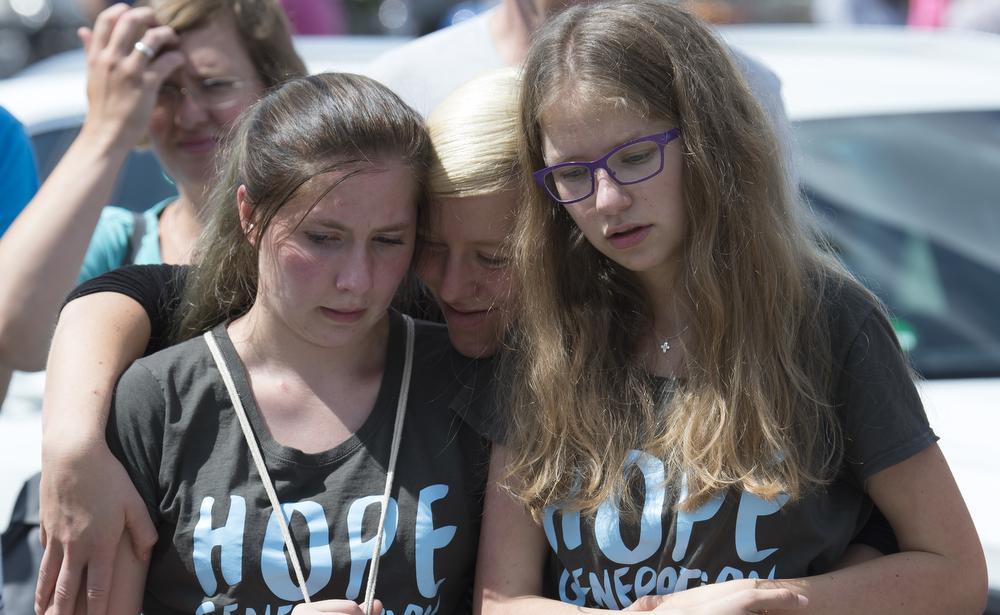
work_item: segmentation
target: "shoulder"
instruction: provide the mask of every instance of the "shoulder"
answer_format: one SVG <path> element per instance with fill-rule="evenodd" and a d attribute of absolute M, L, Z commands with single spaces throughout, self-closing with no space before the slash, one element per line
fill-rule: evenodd
<path fill-rule="evenodd" d="M 91 246 L 108 244 L 112 244 L 124 246 L 130 234 L 135 221 L 135 215 L 132 211 L 116 206 L 105 206 L 102 210 L 91 241 Z"/>
<path fill-rule="evenodd" d="M 893 352 L 899 351 L 888 317 L 882 305 L 872 292 L 868 290 L 858 282 L 846 276 L 827 276 L 823 283 L 821 297 L 821 307 L 829 327 L 831 351 L 836 364 L 843 365 L 850 354 L 858 349 L 859 345 L 869 346 L 874 336 L 894 347 Z"/>
<path fill-rule="evenodd" d="M 24 135 L 24 130 L 22 124 L 5 108 L 0 105 L 0 138 L 6 139 L 13 135 Z"/>
<path fill-rule="evenodd" d="M 182 392 L 190 389 L 189 385 L 194 381 L 204 380 L 208 374 L 214 373 L 214 361 L 204 340 L 200 336 L 169 347 L 137 360 L 129 370 L 140 370 L 159 383 L 164 391 Z"/>

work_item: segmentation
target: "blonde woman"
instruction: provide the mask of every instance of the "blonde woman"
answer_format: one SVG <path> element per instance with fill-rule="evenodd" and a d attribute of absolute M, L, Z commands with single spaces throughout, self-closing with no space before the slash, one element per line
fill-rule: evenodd
<path fill-rule="evenodd" d="M 521 92 L 522 162 L 536 180 L 524 200 L 515 231 L 514 259 L 522 301 L 507 445 L 495 450 L 491 470 L 497 487 L 488 492 L 479 561 L 477 601 L 481 613 L 550 613 L 630 609 L 667 611 L 711 597 L 725 599 L 753 587 L 787 588 L 806 596 L 810 613 L 981 613 L 985 599 L 985 562 L 974 527 L 928 423 L 892 329 L 876 300 L 821 253 L 810 235 L 798 226 L 774 136 L 727 54 L 702 23 L 664 2 L 629 0 L 568 9 L 541 28 L 526 61 Z M 841 570 L 834 566 L 875 506 L 883 511 L 899 541 L 899 552 Z"/>

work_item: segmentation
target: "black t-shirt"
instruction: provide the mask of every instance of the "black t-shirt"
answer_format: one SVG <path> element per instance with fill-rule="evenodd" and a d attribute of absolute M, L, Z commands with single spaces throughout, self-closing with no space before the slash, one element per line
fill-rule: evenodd
<path fill-rule="evenodd" d="M 107 432 L 110 446 L 128 470 L 160 533 L 150 564 L 143 609 L 145 614 L 226 612 L 286 614 L 302 598 L 283 549 L 281 534 L 221 378 L 204 340 L 199 337 L 135 362 L 118 383 Z M 488 460 L 488 442 L 465 421 L 455 400 L 467 379 L 470 362 L 451 350 L 444 327 L 418 321 L 408 407 L 388 514 L 376 596 L 396 615 L 468 611 Z M 245 371 L 223 326 L 213 330 L 233 376 L 291 527 L 312 599 L 344 598 L 362 602 L 385 477 L 404 357 L 405 331 L 400 315 L 392 313 L 387 364 L 372 414 L 352 438 L 330 450 L 312 455 L 279 444 L 272 438 L 254 402 Z"/>
<path fill-rule="evenodd" d="M 843 466 L 833 483 L 792 503 L 784 495 L 770 502 L 745 492 L 721 494 L 690 513 L 677 513 L 675 505 L 684 498 L 683 490 L 664 486 L 664 465 L 657 457 L 634 450 L 624 465 L 642 485 L 643 509 L 632 515 L 622 513 L 614 501 L 605 502 L 593 516 L 551 507 L 544 512 L 543 525 L 550 548 L 544 583 L 547 596 L 583 606 L 622 609 L 641 595 L 670 593 L 704 584 L 744 578 L 792 578 L 829 571 L 869 520 L 874 505 L 864 490 L 865 479 L 927 448 L 936 441 L 892 329 L 875 304 L 847 286 L 832 298 L 830 317 L 834 362 L 838 367 L 833 399 L 842 421 L 846 447 Z"/>

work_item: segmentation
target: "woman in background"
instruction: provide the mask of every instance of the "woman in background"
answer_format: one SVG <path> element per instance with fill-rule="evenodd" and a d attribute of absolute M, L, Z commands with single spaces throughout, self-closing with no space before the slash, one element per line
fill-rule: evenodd
<path fill-rule="evenodd" d="M 305 75 L 305 66 L 294 50 L 283 13 L 274 0 L 153 0 L 149 6 L 134 8 L 119 3 L 102 12 L 92 29 L 80 29 L 87 58 L 87 112 L 80 134 L 0 242 L 0 267 L 5 273 L 0 289 L 0 362 L 18 369 L 37 370 L 43 368 L 53 325 L 64 297 L 76 283 L 128 263 L 189 263 L 192 246 L 207 216 L 207 184 L 215 168 L 214 158 L 233 120 L 266 90 L 291 77 Z M 177 195 L 156 203 L 141 214 L 106 205 L 129 152 L 145 139 L 177 189 Z"/>

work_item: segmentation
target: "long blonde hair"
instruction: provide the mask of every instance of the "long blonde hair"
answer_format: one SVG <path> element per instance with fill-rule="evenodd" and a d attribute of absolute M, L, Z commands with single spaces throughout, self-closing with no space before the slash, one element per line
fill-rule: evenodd
<path fill-rule="evenodd" d="M 635 275 L 604 256 L 588 243 L 566 211 L 533 186 L 527 189 L 514 237 L 515 266 L 522 290 L 523 307 L 511 402 L 511 488 L 535 514 L 551 503 L 592 511 L 609 496 L 626 493 L 621 467 L 631 449 L 642 449 L 664 459 L 668 481 L 686 480 L 688 498 L 678 506 L 691 509 L 718 492 L 737 487 L 767 498 L 786 493 L 794 498 L 829 479 L 842 454 L 841 434 L 830 399 L 830 339 L 822 308 L 831 285 L 846 282 L 838 267 L 821 254 L 811 234 L 800 227 L 777 143 L 764 114 L 720 43 L 695 17 L 656 0 L 629 0 L 569 8 L 540 29 L 525 63 L 521 93 L 521 165 L 527 169 L 543 168 L 541 114 L 569 98 L 574 104 L 615 105 L 647 119 L 672 121 L 682 128 L 684 204 L 688 225 L 680 273 L 674 287 L 691 308 L 684 378 L 664 408 L 639 355 L 640 342 L 652 332 L 649 302 Z"/>

